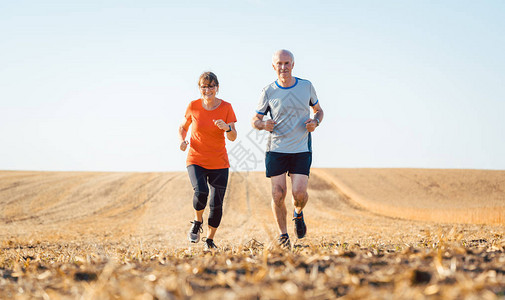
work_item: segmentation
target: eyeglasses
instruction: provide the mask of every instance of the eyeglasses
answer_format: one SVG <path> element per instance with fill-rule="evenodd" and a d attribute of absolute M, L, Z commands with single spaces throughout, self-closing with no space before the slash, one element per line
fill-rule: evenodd
<path fill-rule="evenodd" d="M 209 86 L 200 86 L 200 87 L 202 90 L 207 89 L 215 89 L 216 87 L 216 85 L 213 85 Z"/>

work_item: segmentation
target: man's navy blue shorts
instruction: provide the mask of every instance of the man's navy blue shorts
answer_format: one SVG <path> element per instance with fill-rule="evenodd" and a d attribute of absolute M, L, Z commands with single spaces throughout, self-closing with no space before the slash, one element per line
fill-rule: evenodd
<path fill-rule="evenodd" d="M 265 164 L 266 166 L 266 177 L 271 178 L 269 177 L 280 175 L 288 172 L 288 174 L 301 174 L 309 176 L 312 159 L 312 152 L 291 153 L 266 152 Z"/>

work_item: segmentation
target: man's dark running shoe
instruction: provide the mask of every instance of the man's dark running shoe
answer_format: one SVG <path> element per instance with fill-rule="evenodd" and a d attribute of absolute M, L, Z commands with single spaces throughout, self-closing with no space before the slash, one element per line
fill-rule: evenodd
<path fill-rule="evenodd" d="M 217 247 L 213 241 L 213 239 L 206 239 L 204 247 L 204 250 L 209 251 L 216 250 L 217 248 Z"/>
<path fill-rule="evenodd" d="M 288 234 L 282 234 L 278 239 L 278 246 L 285 249 L 291 249 L 291 243 Z"/>
<path fill-rule="evenodd" d="M 189 222 L 193 224 L 188 234 L 188 238 L 190 242 L 195 243 L 196 243 L 199 241 L 200 237 L 200 235 L 203 231 L 203 230 L 202 226 L 203 222 L 195 221 Z"/>
<path fill-rule="evenodd" d="M 306 225 L 304 221 L 303 212 L 299 213 L 301 214 L 296 214 L 296 212 L 294 212 L 294 216 L 293 220 L 295 224 L 295 229 L 298 239 L 300 239 L 304 237 L 305 235 L 307 230 Z"/>

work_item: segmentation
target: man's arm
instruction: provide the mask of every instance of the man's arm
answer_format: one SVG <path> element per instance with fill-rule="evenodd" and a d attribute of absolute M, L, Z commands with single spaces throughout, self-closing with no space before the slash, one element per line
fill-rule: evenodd
<path fill-rule="evenodd" d="M 270 119 L 265 121 L 263 121 L 263 119 L 264 115 L 262 114 L 257 113 L 252 119 L 251 122 L 253 128 L 260 130 L 264 130 L 272 132 L 276 123 L 276 122 Z"/>
<path fill-rule="evenodd" d="M 321 123 L 324 117 L 324 113 L 319 103 L 318 103 L 311 107 L 313 108 L 314 113 L 314 117 L 315 118 L 306 120 L 305 124 L 308 132 L 313 132 L 317 126 Z"/>
<path fill-rule="evenodd" d="M 319 120 L 319 124 L 321 123 L 324 117 L 324 113 L 319 103 L 318 103 L 313 106 L 312 106 L 314 113 L 314 121 L 315 119 Z"/>

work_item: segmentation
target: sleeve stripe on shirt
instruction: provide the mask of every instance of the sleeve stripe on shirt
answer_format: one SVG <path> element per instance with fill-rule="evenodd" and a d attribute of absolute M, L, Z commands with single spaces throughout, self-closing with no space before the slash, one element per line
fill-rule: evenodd
<path fill-rule="evenodd" d="M 266 112 L 263 112 L 257 111 L 255 112 L 262 115 L 266 115 Z"/>
<path fill-rule="evenodd" d="M 310 104 L 310 106 L 312 106 L 316 105 L 319 101 L 320 100 L 315 100 L 317 101 L 313 104 Z"/>

